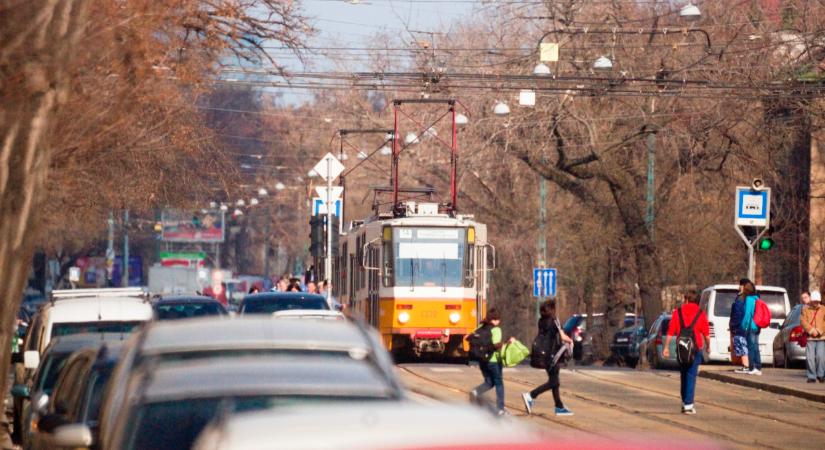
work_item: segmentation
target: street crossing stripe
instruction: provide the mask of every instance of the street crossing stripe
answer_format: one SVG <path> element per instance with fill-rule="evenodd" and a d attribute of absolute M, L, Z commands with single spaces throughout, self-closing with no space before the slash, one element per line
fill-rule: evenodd
<path fill-rule="evenodd" d="M 457 368 L 432 367 L 429 369 L 433 372 L 444 373 L 462 373 L 461 369 Z"/>

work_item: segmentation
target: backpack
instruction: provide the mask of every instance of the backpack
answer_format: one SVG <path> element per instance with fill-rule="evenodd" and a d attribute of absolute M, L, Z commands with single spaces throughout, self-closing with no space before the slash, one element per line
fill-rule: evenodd
<path fill-rule="evenodd" d="M 467 338 L 469 345 L 469 359 L 472 361 L 484 362 L 489 361 L 495 351 L 495 347 L 492 341 L 492 328 L 486 324 L 477 329 Z"/>
<path fill-rule="evenodd" d="M 693 329 L 702 311 L 698 312 L 689 326 L 685 326 L 681 307 L 677 310 L 680 326 L 680 331 L 676 341 L 676 352 L 677 360 L 681 366 L 691 366 L 694 362 L 697 350 L 697 346 L 695 340 L 695 333 Z"/>
<path fill-rule="evenodd" d="M 762 329 L 767 327 L 770 325 L 771 315 L 770 311 L 766 303 L 760 299 L 756 299 L 754 309 L 753 322 L 758 328 Z"/>
<path fill-rule="evenodd" d="M 552 361 L 553 357 L 561 346 L 561 334 L 557 332 L 555 340 L 545 333 L 539 333 L 533 341 L 531 349 L 531 362 L 530 360 L 531 367 L 542 369 L 546 369 L 548 366 L 552 366 Z M 558 327 L 558 323 L 554 324 Z"/>
<path fill-rule="evenodd" d="M 503 367 L 514 367 L 518 365 L 530 354 L 530 350 L 523 344 L 520 341 L 516 340 L 511 343 L 505 344 L 502 349 L 501 356 Z"/>

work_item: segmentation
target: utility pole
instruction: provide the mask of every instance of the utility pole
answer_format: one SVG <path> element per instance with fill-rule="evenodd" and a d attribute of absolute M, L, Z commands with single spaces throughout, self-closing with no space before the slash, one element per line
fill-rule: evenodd
<path fill-rule="evenodd" d="M 263 240 L 264 238 L 263 247 L 263 275 L 265 279 L 269 280 L 269 241 L 270 223 L 269 205 L 265 205 L 263 211 L 264 211 L 264 215 Z"/>
<path fill-rule="evenodd" d="M 332 229 L 332 225 L 331 221 L 332 217 L 332 209 L 333 207 L 331 199 L 332 183 L 332 155 L 330 154 L 327 158 L 327 172 L 326 180 L 327 184 L 326 199 L 326 233 L 326 254 L 324 270 L 324 279 L 331 279 L 332 269 L 332 233 L 338 231 Z M 325 291 L 327 303 L 331 305 L 331 289 L 326 289 Z"/>
<path fill-rule="evenodd" d="M 538 260 L 538 265 L 542 268 L 546 267 L 547 259 L 546 223 L 547 219 L 546 203 L 547 193 L 547 180 L 541 175 L 540 183 L 539 228 L 538 251 L 539 251 Z M 540 318 L 540 306 L 544 299 L 543 295 L 544 289 L 541 289 L 536 305 L 536 315 L 537 319 Z"/>
<path fill-rule="evenodd" d="M 649 132 L 646 139 L 647 147 L 647 175 L 646 198 L 646 218 L 645 222 L 652 241 L 655 236 L 655 176 L 655 133 Z"/>
<path fill-rule="evenodd" d="M 109 282 L 112 282 L 113 276 L 114 258 L 115 254 L 114 247 L 114 216 L 112 211 L 110 209 L 109 216 L 107 223 L 108 227 L 108 242 L 106 254 L 107 283 L 107 285 L 110 285 Z"/>
<path fill-rule="evenodd" d="M 123 229 L 124 235 L 124 243 L 123 241 L 124 249 L 123 259 L 122 278 L 121 283 L 123 287 L 129 287 L 129 236 L 128 232 L 129 220 L 129 211 L 128 209 L 124 211 Z"/>

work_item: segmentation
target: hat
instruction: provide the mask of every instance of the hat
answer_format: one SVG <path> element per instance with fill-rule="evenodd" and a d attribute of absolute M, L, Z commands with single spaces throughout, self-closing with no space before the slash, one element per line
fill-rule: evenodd
<path fill-rule="evenodd" d="M 822 300 L 822 296 L 820 292 L 821 291 L 814 291 L 810 293 L 810 298 L 812 302 L 819 302 Z"/>

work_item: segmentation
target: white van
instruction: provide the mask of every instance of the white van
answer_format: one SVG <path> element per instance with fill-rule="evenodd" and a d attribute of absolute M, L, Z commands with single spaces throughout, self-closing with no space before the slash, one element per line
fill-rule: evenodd
<path fill-rule="evenodd" d="M 710 361 L 731 361 L 731 338 L 729 324 L 732 305 L 738 293 L 739 285 L 719 285 L 709 286 L 702 293 L 700 301 L 700 307 L 707 315 L 710 326 L 710 342 L 709 357 Z M 779 330 L 781 324 L 785 319 L 791 308 L 786 288 L 759 285 L 757 291 L 760 299 L 764 301 L 770 309 L 772 318 L 770 326 L 761 331 L 759 339 L 760 354 L 763 365 L 773 364 L 773 354 L 772 343 Z"/>
<path fill-rule="evenodd" d="M 24 364 L 27 369 L 35 369 L 39 364 L 39 358 L 53 337 L 84 333 L 128 333 L 134 328 L 153 318 L 153 310 L 146 290 L 139 288 L 114 288 L 110 289 L 82 289 L 54 291 L 51 300 L 42 307 L 27 334 L 24 358 Z"/>

